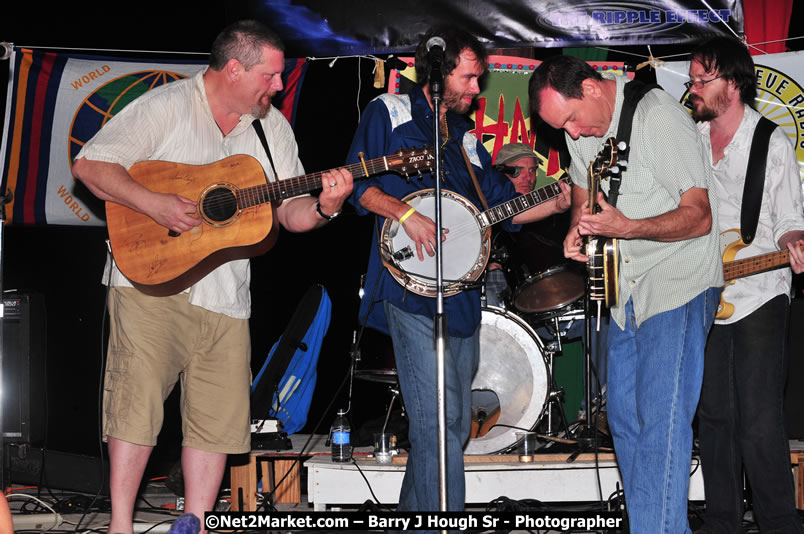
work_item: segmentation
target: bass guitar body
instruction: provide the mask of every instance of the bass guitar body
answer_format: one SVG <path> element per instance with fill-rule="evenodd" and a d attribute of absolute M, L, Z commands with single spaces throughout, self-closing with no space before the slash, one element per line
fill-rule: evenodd
<path fill-rule="evenodd" d="M 720 243 L 722 259 L 723 263 L 734 261 L 738 252 L 749 245 L 743 242 L 739 229 L 732 229 L 724 231 L 720 235 Z M 720 300 L 715 318 L 722 320 L 727 319 L 733 315 L 735 308 L 733 304 L 729 303 L 724 300 L 725 287 L 721 294 Z M 735 284 L 736 279 L 726 281 L 726 286 Z"/>

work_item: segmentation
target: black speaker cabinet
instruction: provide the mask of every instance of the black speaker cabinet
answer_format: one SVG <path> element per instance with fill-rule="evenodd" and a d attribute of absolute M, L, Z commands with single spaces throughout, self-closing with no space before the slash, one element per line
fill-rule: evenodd
<path fill-rule="evenodd" d="M 7 293 L 3 294 L 4 314 L 2 321 L 3 342 L 2 361 L 2 425 L 4 441 L 14 443 L 37 443 L 44 439 L 46 419 L 46 313 L 43 295 L 34 293 Z"/>

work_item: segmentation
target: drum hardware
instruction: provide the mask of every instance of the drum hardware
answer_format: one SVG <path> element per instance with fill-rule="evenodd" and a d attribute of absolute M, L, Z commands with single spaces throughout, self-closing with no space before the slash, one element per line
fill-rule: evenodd
<path fill-rule="evenodd" d="M 570 435 L 568 422 L 566 416 L 562 403 L 564 395 L 564 389 L 557 386 L 554 370 L 554 358 L 556 354 L 561 354 L 563 351 L 561 340 L 561 336 L 557 335 L 555 340 L 545 345 L 545 350 L 550 380 L 547 402 L 545 407 L 547 419 L 547 428 L 545 435 L 553 437 L 559 434 L 553 427 L 553 407 L 557 408 L 560 419 L 561 427 L 566 437 Z M 554 318 L 556 331 L 559 332 L 559 322 L 558 317 Z"/>
<path fill-rule="evenodd" d="M 578 427 L 574 437 L 577 441 L 577 450 L 570 455 L 567 461 L 572 463 L 582 452 L 595 452 L 600 449 L 601 434 L 593 420 L 592 387 L 591 383 L 592 377 L 591 342 L 592 338 L 592 299 L 591 282 L 587 276 L 584 299 L 585 339 L 583 344 L 584 352 L 584 390 L 585 410 L 583 423 Z M 601 310 L 600 301 L 597 301 L 597 330 L 599 333 Z"/>
<path fill-rule="evenodd" d="M 385 435 L 390 416 L 393 408 L 394 403 L 396 399 L 400 399 L 400 404 L 402 411 L 402 415 L 406 418 L 406 414 L 403 401 L 401 395 L 400 388 L 389 385 L 388 390 L 391 394 L 391 398 L 382 428 L 381 433 Z"/>

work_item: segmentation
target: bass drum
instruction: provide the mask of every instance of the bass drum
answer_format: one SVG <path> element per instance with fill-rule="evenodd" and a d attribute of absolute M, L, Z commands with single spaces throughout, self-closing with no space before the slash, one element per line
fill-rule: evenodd
<path fill-rule="evenodd" d="M 480 359 L 478 369 L 472 383 L 472 431 L 464 454 L 489 454 L 508 451 L 516 444 L 515 432 L 524 429 L 533 429 L 537 424 L 547 400 L 549 379 L 542 341 L 529 325 L 519 317 L 499 308 L 489 307 L 483 309 L 480 330 Z"/>

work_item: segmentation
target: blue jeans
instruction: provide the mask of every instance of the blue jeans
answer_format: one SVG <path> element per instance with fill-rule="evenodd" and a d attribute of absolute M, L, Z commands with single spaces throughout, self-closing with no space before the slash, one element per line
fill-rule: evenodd
<path fill-rule="evenodd" d="M 392 339 L 399 380 L 409 422 L 408 436 L 411 446 L 400 496 L 398 511 L 438 511 L 440 507 L 437 436 L 438 432 L 436 387 L 436 359 L 432 318 L 405 312 L 385 301 L 384 305 Z M 447 501 L 449 511 L 463 511 L 465 499 L 465 485 L 463 459 L 463 448 L 468 439 L 471 427 L 471 383 L 479 361 L 479 326 L 471 338 L 448 337 L 445 357 L 447 445 Z"/>
<path fill-rule="evenodd" d="M 631 530 L 633 534 L 677 534 L 689 531 L 687 516 L 687 503 L 692 447 L 692 422 L 699 398 L 703 374 L 705 343 L 719 299 L 720 288 L 709 288 L 681 307 L 650 317 L 637 328 L 631 299 L 625 304 L 626 324 L 623 330 L 612 321 L 608 334 L 609 347 L 608 374 L 608 418 L 625 492 Z"/>
<path fill-rule="evenodd" d="M 794 482 L 790 466 L 789 442 L 786 435 L 783 408 L 784 387 L 787 374 L 787 354 L 786 347 L 789 301 L 787 295 L 779 295 L 746 317 L 732 324 L 713 326 L 706 348 L 704 379 L 698 415 L 699 440 L 706 498 L 705 526 L 714 533 L 741 532 L 744 512 L 742 467 L 744 466 L 751 485 L 754 516 L 763 532 L 803 533 L 804 529 L 796 511 Z"/>

